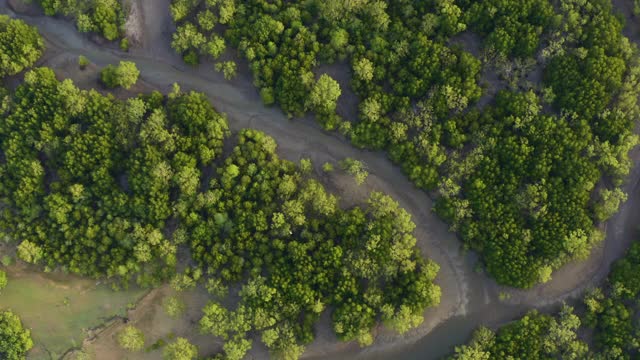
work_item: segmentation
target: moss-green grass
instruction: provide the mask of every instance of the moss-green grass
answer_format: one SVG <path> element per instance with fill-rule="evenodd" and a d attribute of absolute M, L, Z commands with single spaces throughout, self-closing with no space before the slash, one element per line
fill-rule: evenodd
<path fill-rule="evenodd" d="M 68 275 L 57 274 L 53 275 L 30 271 L 20 270 L 11 267 L 6 269 L 9 279 L 8 285 L 0 294 L 0 309 L 10 309 L 21 317 L 25 327 L 31 329 L 34 346 L 27 358 L 36 360 L 43 359 L 58 358 L 70 348 L 80 346 L 87 334 L 86 330 L 97 326 L 115 315 L 124 315 L 128 304 L 134 303 L 144 294 L 144 290 L 134 289 L 126 291 L 114 291 L 108 286 L 95 281 Z"/>

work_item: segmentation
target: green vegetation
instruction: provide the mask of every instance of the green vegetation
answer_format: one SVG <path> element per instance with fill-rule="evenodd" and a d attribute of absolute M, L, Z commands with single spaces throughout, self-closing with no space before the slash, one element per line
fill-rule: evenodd
<path fill-rule="evenodd" d="M 82 70 L 83 70 L 91 63 L 90 61 L 86 56 L 80 55 L 78 59 L 78 64 L 81 69 Z"/>
<path fill-rule="evenodd" d="M 500 0 L 476 1 L 464 0 L 459 2 L 464 4 L 466 21 L 470 26 L 471 30 L 481 35 L 485 40 L 486 46 L 490 51 L 502 56 L 531 57 L 539 49 L 542 35 L 550 29 L 556 28 L 561 18 L 554 13 L 552 2 L 545 0 L 504 1 Z M 564 1 L 564 4 L 569 4 L 573 1 Z"/>
<path fill-rule="evenodd" d="M 172 46 L 190 62 L 197 62 L 201 55 L 219 56 L 227 42 L 246 58 L 264 104 L 277 104 L 292 117 L 312 111 L 327 130 L 337 128 L 359 147 L 385 150 L 418 187 L 438 194 L 436 210 L 462 238 L 466 247 L 479 252 L 489 274 L 502 284 L 526 288 L 550 279 L 553 271 L 569 261 L 584 258 L 602 237 L 594 225 L 614 214 L 625 197 L 618 187 L 631 166 L 626 153 L 639 142 L 631 132 L 638 113 L 639 71 L 638 52 L 622 34 L 622 21 L 613 14 L 610 1 L 542 0 L 433 0 L 418 2 L 402 0 L 271 2 L 261 0 L 239 1 L 208 1 L 172 0 L 172 14 L 178 26 Z M 507 85 L 484 108 L 476 106 L 483 94 L 480 77 L 482 68 L 498 72 Z M 341 120 L 336 105 L 348 85 L 359 98 L 359 119 Z M 480 36 L 484 44 L 482 62 L 462 48 L 454 36 L 467 30 Z M 340 83 L 317 68 L 321 64 L 352 68 L 350 83 Z M 542 75 L 537 85 L 526 78 L 533 73 Z"/>
<path fill-rule="evenodd" d="M 630 300 L 635 299 L 640 293 L 640 278 L 637 276 L 640 272 L 640 242 L 636 242 L 631 247 L 626 256 L 615 263 L 612 267 L 609 277 L 609 281 L 613 290 L 620 298 Z"/>
<path fill-rule="evenodd" d="M 186 308 L 185 302 L 177 296 L 171 296 L 165 299 L 164 305 L 164 309 L 167 314 L 171 317 L 176 318 L 180 316 L 185 312 Z"/>
<path fill-rule="evenodd" d="M 13 97 L 10 113 L 0 123 L 0 145 L 6 157 L 3 167 L 2 197 L 11 206 L 2 213 L 2 229 L 19 242 L 18 253 L 23 260 L 33 263 L 43 263 L 51 268 L 61 265 L 71 272 L 84 275 L 120 278 L 123 285 L 135 274 L 143 274 L 137 278 L 140 284 L 150 284 L 169 277 L 175 262 L 175 247 L 161 232 L 163 224 L 170 215 L 169 193 L 172 169 L 169 164 L 171 156 L 196 150 L 210 158 L 221 144 L 209 139 L 221 138 L 227 124 L 209 107 L 198 108 L 175 122 L 170 132 L 163 127 L 167 115 L 161 108 L 156 110 L 139 98 L 117 103 L 112 96 L 105 97 L 94 91 L 80 91 L 68 80 L 59 83 L 50 69 L 42 68 L 28 73 Z M 153 141 L 161 141 L 163 136 L 178 143 L 161 153 Z M 172 114 L 182 110 L 183 96 L 167 102 Z M 192 117 L 205 116 L 198 124 Z M 194 95 L 201 103 L 203 97 Z M 55 179 L 46 175 L 56 173 Z M 122 174 L 133 174 L 127 178 Z"/>
<path fill-rule="evenodd" d="M 502 327 L 495 333 L 486 328 L 482 327 L 475 332 L 472 339 L 468 345 L 457 347 L 451 359 L 464 360 L 481 360 L 517 358 L 537 360 L 548 359 L 584 359 L 588 358 L 589 349 L 588 345 L 579 339 L 576 332 L 581 323 L 579 317 L 574 314 L 571 307 L 565 306 L 557 317 L 542 314 L 532 311 L 521 319 Z"/>
<path fill-rule="evenodd" d="M 593 226 L 594 222 L 604 220 L 615 212 L 623 196 L 620 190 L 594 187 L 604 175 L 612 179 L 614 184 L 620 184 L 632 165 L 626 154 L 638 141 L 631 131 L 637 114 L 637 75 L 640 71 L 633 50 L 621 35 L 621 23 L 612 15 L 611 6 L 607 1 L 595 1 L 586 9 L 575 3 L 565 3 L 562 28 L 575 36 L 566 40 L 560 53 L 549 58 L 545 73 L 545 83 L 551 87 L 555 95 L 554 106 L 562 115 L 547 115 L 542 112 L 539 97 L 532 92 L 502 92 L 497 95 L 494 105 L 480 113 L 474 110 L 451 119 L 450 129 L 444 133 L 452 146 L 468 146 L 477 141 L 477 147 L 460 161 L 449 166 L 452 170 L 440 185 L 441 196 L 437 205 L 438 213 L 451 222 L 454 229 L 458 230 L 466 244 L 482 253 L 489 272 L 501 283 L 525 287 L 549 279 L 552 270 L 573 259 L 583 259 L 588 255 L 593 244 L 603 237 Z M 589 15 L 582 17 L 583 25 L 575 24 L 580 12 L 587 10 Z M 609 24 L 606 31 L 599 29 L 602 23 Z M 472 142 L 465 133 L 471 134 Z"/>
<path fill-rule="evenodd" d="M 13 262 L 13 260 L 11 256 L 7 255 L 3 255 L 1 259 L 0 258 L 0 263 L 6 267 L 11 265 Z"/>
<path fill-rule="evenodd" d="M 10 311 L 0 311 L 0 358 L 8 360 L 21 360 L 25 359 L 25 354 L 32 348 L 33 344 L 29 330 L 24 329 L 21 320 L 14 314 Z"/>
<path fill-rule="evenodd" d="M 120 49 L 124 51 L 128 51 L 129 49 L 130 43 L 129 45 L 129 40 L 128 38 L 122 38 L 119 44 L 120 48 Z"/>
<path fill-rule="evenodd" d="M 140 74 L 135 63 L 128 61 L 120 61 L 119 66 L 109 65 L 100 71 L 101 81 L 109 88 L 124 87 L 122 88 L 128 89 L 135 85 Z"/>
<path fill-rule="evenodd" d="M 237 66 L 235 62 L 231 61 L 224 61 L 226 62 L 222 62 L 216 63 L 215 67 L 216 71 L 221 72 L 222 72 L 225 79 L 227 80 L 231 80 L 236 77 L 237 71 Z"/>
<path fill-rule="evenodd" d="M 117 339 L 119 345 L 124 349 L 131 351 L 138 351 L 144 349 L 144 334 L 138 329 L 133 326 L 129 325 L 121 330 L 118 334 Z"/>
<path fill-rule="evenodd" d="M 366 169 L 366 165 L 361 161 L 350 158 L 345 158 L 339 162 L 340 168 L 355 178 L 357 184 L 362 185 L 368 176 L 368 172 Z"/>
<path fill-rule="evenodd" d="M 640 242 L 635 242 L 625 256 L 613 264 L 608 279 L 608 285 L 602 289 L 596 289 L 587 294 L 584 300 L 587 310 L 585 316 L 585 321 L 588 326 L 594 329 L 595 346 L 605 354 L 623 359 L 631 359 L 638 356 L 638 346 L 637 335 L 640 331 L 640 324 L 635 320 L 640 313 L 640 280 L 637 275 L 640 270 Z"/>
<path fill-rule="evenodd" d="M 4 15 L 0 15 L 0 79 L 10 75 L 14 75 L 32 66 L 40 57 L 44 50 L 44 42 L 36 28 L 26 24 L 21 20 L 12 19 L 8 16 Z"/>
<path fill-rule="evenodd" d="M 35 0 L 44 10 L 46 15 L 51 16 L 60 15 L 74 17 L 79 32 L 93 32 L 98 33 L 108 40 L 113 41 L 124 35 L 124 25 L 127 14 L 120 0 L 67 0 L 63 1 L 57 0 Z"/>
<path fill-rule="evenodd" d="M 466 360 L 506 358 L 547 359 L 592 359 L 596 360 L 613 359 L 620 360 L 635 359 L 639 355 L 637 335 L 640 331 L 640 323 L 636 320 L 640 314 L 640 280 L 638 276 L 640 269 L 640 242 L 635 242 L 625 256 L 613 264 L 607 280 L 606 286 L 589 291 L 583 299 L 584 307 L 580 308 L 579 316 L 573 313 L 573 309 L 566 305 L 557 315 L 543 315 L 534 311 L 522 318 L 499 329 L 496 333 L 486 328 L 480 328 L 474 334 L 469 344 L 457 347 L 451 359 Z"/>
<path fill-rule="evenodd" d="M 4 289 L 7 285 L 8 284 L 8 280 L 6 272 L 2 270 L 0 270 L 0 291 Z"/>
<path fill-rule="evenodd" d="M 29 354 L 29 359 L 42 360 L 61 357 L 70 348 L 77 347 L 86 337 L 86 329 L 94 328 L 113 316 L 126 316 L 127 303 L 135 303 L 144 293 L 141 289 L 114 292 L 107 284 L 96 285 L 96 281 L 60 274 L 48 275 L 34 269 L 33 271 L 21 271 L 14 277 L 10 271 L 7 287 L 0 293 L 0 309 L 9 309 L 22 319 L 24 325 L 30 330 L 34 345 Z"/>
<path fill-rule="evenodd" d="M 163 351 L 163 360 L 193 360 L 197 359 L 198 353 L 196 346 L 189 343 L 186 339 L 182 338 L 178 338 L 173 342 L 168 344 Z"/>
<path fill-rule="evenodd" d="M 323 116 L 329 119 L 324 126 L 332 130 L 337 124 L 330 123 L 332 117 L 335 113 L 337 105 L 337 101 L 341 94 L 341 89 L 339 84 L 327 74 L 322 74 L 312 88 L 308 98 L 307 108 L 308 108 L 316 113 L 320 116 Z"/>
<path fill-rule="evenodd" d="M 197 64 L 203 55 L 215 60 L 219 58 L 225 50 L 226 46 L 225 40 L 214 32 L 214 28 L 227 24 L 231 21 L 236 10 L 236 0 L 208 0 L 204 1 L 184 0 L 171 2 L 170 10 L 173 18 L 179 24 L 173 38 L 171 45 L 178 53 L 182 54 L 186 64 Z M 218 71 L 223 71 L 226 79 L 228 74 L 235 73 L 235 62 L 223 62 L 216 66 Z M 201 9 L 195 17 L 190 13 L 196 8 Z"/>
<path fill-rule="evenodd" d="M 202 93 L 182 93 L 177 85 L 167 97 L 156 92 L 123 101 L 91 91 L 78 90 L 69 79 L 59 83 L 50 69 L 41 68 L 26 73 L 24 82 L 8 97 L 9 110 L 0 123 L 0 147 L 5 155 L 1 192 L 6 207 L 0 217 L 3 232 L 18 243 L 18 256 L 26 261 L 93 277 L 108 277 L 116 287 L 129 285 L 132 280 L 145 287 L 169 281 L 175 290 L 191 289 L 202 280 L 213 295 L 225 295 L 230 284 L 241 282 L 240 301 L 235 309 L 226 309 L 213 300 L 205 308 L 201 329 L 225 339 L 224 352 L 228 358 L 242 358 L 251 345 L 249 337 L 256 333 L 272 352 L 296 358 L 313 338 L 313 325 L 327 307 L 332 313 L 334 331 L 344 341 L 357 340 L 363 345 L 372 343 L 371 331 L 379 321 L 402 333 L 422 323 L 425 308 L 439 304 L 440 288 L 433 283 L 439 265 L 424 259 L 416 247 L 410 215 L 388 196 L 373 192 L 366 206 L 340 209 L 337 198 L 311 177 L 312 162 L 303 158 L 298 165 L 277 157 L 275 140 L 258 131 L 242 129 L 226 157 L 221 153 L 229 133 L 226 119 L 215 111 Z M 188 246 L 196 265 L 176 275 L 177 254 L 179 246 Z M 139 349 L 141 342 L 133 329 L 128 328 L 118 339 L 126 349 Z M 181 307 L 175 301 L 170 307 L 173 314 Z"/>
<path fill-rule="evenodd" d="M 93 359 L 92 355 L 84 351 L 75 351 L 71 359 L 74 360 L 91 360 Z"/>
<path fill-rule="evenodd" d="M 259 132 L 246 129 L 240 133 L 238 144 L 218 172 L 220 180 L 212 180 L 208 190 L 196 200 L 191 212 L 182 214 L 182 225 L 176 232 L 190 239 L 193 256 L 209 274 L 218 276 L 227 281 L 240 279 L 247 272 L 253 275 L 240 291 L 241 301 L 233 312 L 214 301 L 210 302 L 200 323 L 203 331 L 228 339 L 226 353 L 243 354 L 250 346 L 246 337 L 250 331 L 259 332 L 263 341 L 274 355 L 297 357 L 304 350 L 301 345 L 314 340 L 312 327 L 326 306 L 333 307 L 333 327 L 340 339 L 347 341 L 357 339 L 363 346 L 372 343 L 371 329 L 379 318 L 397 331 L 405 331 L 421 323 L 423 309 L 439 302 L 440 290 L 432 282 L 438 269 L 434 263 L 424 261 L 415 248 L 415 238 L 410 234 L 415 227 L 407 213 L 385 194 L 373 193 L 366 208 L 339 209 L 336 196 L 328 194 L 318 182 L 307 177 L 291 163 L 277 158 L 275 141 Z M 243 199 L 242 207 L 234 206 L 239 198 Z"/>

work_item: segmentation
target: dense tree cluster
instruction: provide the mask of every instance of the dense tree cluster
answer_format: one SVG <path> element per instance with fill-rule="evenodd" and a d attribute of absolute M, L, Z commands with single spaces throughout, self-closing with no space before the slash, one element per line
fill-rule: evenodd
<path fill-rule="evenodd" d="M 98 33 L 108 40 L 112 41 L 122 37 L 124 33 L 124 25 L 127 15 L 122 0 L 35 0 L 41 5 L 44 10 L 45 14 L 49 16 L 60 15 L 74 17 L 79 32 L 93 32 Z"/>
<path fill-rule="evenodd" d="M 216 61 L 226 49 L 226 40 L 213 30 L 230 23 L 236 12 L 236 0 L 207 0 L 203 1 L 191 0 L 176 0 L 171 3 L 170 8 L 171 14 L 174 20 L 178 25 L 171 44 L 174 49 L 183 56 L 186 63 L 197 64 L 204 55 Z M 216 64 L 216 69 L 224 72 L 226 78 L 232 78 L 235 71 L 235 63 L 227 61 Z"/>
<path fill-rule="evenodd" d="M 553 105 L 560 115 L 545 114 L 538 96 L 531 92 L 501 92 L 496 96 L 494 104 L 480 111 L 472 110 L 463 115 L 450 117 L 445 124 L 444 138 L 448 145 L 462 150 L 472 144 L 473 149 L 462 156 L 446 163 L 448 174 L 441 180 L 438 212 L 452 223 L 467 245 L 481 252 L 488 270 L 501 283 L 524 287 L 550 279 L 551 271 L 572 259 L 581 259 L 588 256 L 592 244 L 603 237 L 592 225 L 614 214 L 627 196 L 617 187 L 596 186 L 604 175 L 619 185 L 630 170 L 629 150 L 637 144 L 637 137 L 631 134 L 638 111 L 637 101 L 639 68 L 636 52 L 621 34 L 622 23 L 613 15 L 609 1 L 596 1 L 586 4 L 567 1 L 562 6 L 564 17 L 562 28 L 569 33 L 559 53 L 549 58 L 545 73 L 545 83 L 554 94 Z"/>
<path fill-rule="evenodd" d="M 222 45 L 223 37 L 246 58 L 265 104 L 278 103 L 287 114 L 299 115 L 311 110 L 328 130 L 337 127 L 358 146 L 385 150 L 419 187 L 439 193 L 437 210 L 461 236 L 466 246 L 480 252 L 487 269 L 500 283 L 522 287 L 549 280 L 553 271 L 571 259 L 583 259 L 601 236 L 593 226 L 614 214 L 626 196 L 617 186 L 630 169 L 627 153 L 638 142 L 631 129 L 638 113 L 637 100 L 640 70 L 636 51 L 622 34 L 622 22 L 614 15 L 609 0 L 584 1 L 564 0 L 556 4 L 550 0 L 422 1 L 391 0 L 276 2 L 253 0 L 244 2 L 173 0 L 172 11 L 179 28 L 174 37 L 174 48 L 194 60 L 213 38 Z M 541 69 L 543 82 L 524 91 L 516 87 L 498 93 L 485 109 L 472 106 L 483 95 L 479 82 L 482 63 L 451 40 L 467 29 L 483 37 L 488 66 L 502 65 L 507 76 L 515 77 L 514 64 L 530 63 Z M 350 86 L 359 98 L 359 117 L 346 122 L 335 113 L 344 86 Z M 318 64 L 348 63 L 352 71 L 349 85 L 317 71 Z M 204 29 L 200 23 L 221 15 L 224 6 L 227 19 Z M 600 187 L 604 176 L 614 180 Z"/>
<path fill-rule="evenodd" d="M 341 95 L 340 85 L 326 74 L 316 77 L 313 71 L 319 62 L 354 61 L 353 85 L 363 99 L 369 99 L 363 110 L 371 121 L 361 129 L 361 144 L 385 146 L 370 137 L 379 137 L 388 120 L 376 123 L 379 115 L 409 104 L 409 100 L 425 94 L 435 85 L 445 88 L 462 102 L 477 99 L 481 91 L 474 81 L 480 66 L 469 54 L 446 46 L 445 37 L 465 29 L 460 8 L 451 1 L 429 1 L 416 6 L 405 1 L 323 1 L 267 3 L 261 0 L 238 2 L 233 0 L 205 2 L 206 6 L 199 2 L 187 0 L 173 0 L 172 7 L 174 20 L 179 24 L 172 46 L 190 60 L 196 58 L 195 47 L 209 48 L 207 36 L 202 34 L 202 19 L 211 18 L 210 3 L 222 4 L 235 11 L 227 11 L 229 18 L 219 27 L 208 27 L 208 31 L 213 30 L 211 38 L 223 44 L 220 33 L 249 60 L 255 83 L 266 105 L 276 102 L 290 115 L 300 115 L 307 111 L 313 111 L 326 128 L 334 128 L 342 121 L 336 114 L 335 100 Z M 384 85 L 391 85 L 394 90 L 390 94 L 383 91 Z M 197 18 L 200 27 L 193 25 Z"/>
<path fill-rule="evenodd" d="M 602 234 L 593 227 L 593 214 L 595 205 L 589 197 L 604 170 L 598 166 L 598 154 L 594 154 L 592 148 L 596 142 L 591 134 L 588 123 L 575 115 L 555 116 L 543 115 L 537 98 L 532 92 L 524 93 L 504 92 L 497 95 L 495 105 L 480 112 L 474 111 L 453 119 L 459 129 L 471 128 L 478 147 L 461 162 L 455 166 L 440 187 L 441 196 L 437 204 L 437 212 L 451 222 L 468 245 L 483 252 L 487 269 L 500 282 L 525 287 L 548 280 L 551 270 L 574 258 L 583 259 L 587 257 L 594 242 L 602 239 Z"/>
<path fill-rule="evenodd" d="M 21 320 L 14 314 L 10 311 L 0 311 L 0 358 L 7 360 L 24 360 L 27 352 L 32 348 L 33 344 L 29 330 L 23 328 Z"/>
<path fill-rule="evenodd" d="M 39 59 L 43 52 L 44 48 L 44 42 L 36 28 L 28 25 L 21 20 L 13 19 L 5 15 L 0 15 L 0 79 L 8 76 L 17 74 L 25 69 L 30 67 Z"/>
<path fill-rule="evenodd" d="M 477 1 L 461 0 L 467 21 L 473 31 L 483 36 L 488 47 L 499 55 L 508 56 L 528 57 L 534 55 L 539 48 L 542 34 L 554 25 L 558 18 L 555 13 L 551 2 L 547 0 L 523 0 L 519 1 L 501 0 Z"/>
<path fill-rule="evenodd" d="M 601 289 L 597 288 L 589 293 L 584 300 L 587 310 L 585 315 L 586 323 L 594 329 L 595 334 L 594 338 L 596 348 L 611 358 L 632 359 L 639 355 L 640 344 L 637 337 L 640 332 L 640 323 L 636 320 L 640 314 L 640 287 L 638 275 L 640 270 L 640 242 L 635 242 L 624 257 L 613 264 L 608 279 L 608 284 Z"/>
<path fill-rule="evenodd" d="M 18 254 L 23 260 L 53 267 L 60 264 L 72 272 L 93 276 L 105 275 L 126 280 L 136 274 L 139 282 L 144 283 L 169 276 L 176 261 L 176 247 L 164 232 L 164 226 L 172 214 L 172 191 L 196 191 L 200 166 L 210 164 L 222 151 L 223 139 L 228 133 L 226 120 L 214 110 L 203 95 L 195 93 L 175 94 L 166 100 L 158 93 L 122 102 L 96 92 L 79 90 L 68 80 L 59 83 L 51 69 L 41 68 L 27 74 L 10 101 L 9 110 L 0 123 L 0 143 L 5 161 L 2 167 L 2 198 L 7 207 L 3 207 L 2 228 L 10 237 L 19 242 Z"/>
<path fill-rule="evenodd" d="M 372 193 L 366 206 L 341 209 L 337 197 L 327 192 L 319 182 L 310 177 L 311 162 L 303 159 L 300 165 L 278 158 L 275 140 L 256 130 L 242 130 L 231 143 L 226 119 L 213 108 L 202 93 L 182 93 L 178 86 L 166 97 L 157 92 L 120 102 L 110 95 L 78 89 L 70 80 L 58 81 L 50 68 L 39 68 L 26 73 L 24 83 L 5 99 L 8 105 L 0 124 L 2 217 L 0 223 L 3 233 L 18 244 L 17 254 L 22 260 L 51 268 L 60 266 L 74 273 L 114 279 L 116 284 L 125 285 L 134 280 L 145 287 L 171 278 L 171 285 L 178 290 L 192 288 L 201 280 L 217 299 L 206 305 L 201 323 L 202 330 L 225 339 L 224 352 L 228 359 L 240 359 L 251 346 L 250 338 L 257 334 L 273 353 L 296 358 L 313 338 L 313 326 L 325 309 L 331 309 L 335 333 L 344 341 L 357 340 L 364 346 L 372 342 L 371 330 L 379 321 L 402 333 L 422 323 L 424 309 L 439 304 L 440 288 L 433 283 L 439 265 L 423 258 L 416 246 L 411 217 L 396 201 L 381 193 Z M 228 286 L 240 282 L 240 302 L 235 309 L 226 309 L 216 301 L 226 294 Z M 118 337 L 123 348 L 138 350 L 144 344 L 135 328 L 126 328 Z M 176 275 L 179 246 L 190 247 L 191 266 Z M 182 305 L 174 300 L 166 303 L 171 313 L 178 314 Z M 166 350 L 169 358 L 175 357 L 175 351 Z M 174 348 L 191 348 L 181 342 Z"/>
<path fill-rule="evenodd" d="M 631 247 L 625 257 L 613 264 L 609 277 L 609 281 L 611 286 L 620 297 L 624 299 L 631 300 L 637 298 L 640 293 L 640 277 L 637 275 L 640 274 L 640 242 L 635 242 Z"/>
<path fill-rule="evenodd" d="M 226 280 L 236 280 L 246 273 L 252 274 L 240 292 L 242 300 L 235 311 L 228 311 L 216 302 L 209 303 L 201 323 L 203 330 L 228 339 L 232 350 L 225 349 L 228 357 L 235 358 L 229 353 L 247 349 L 246 335 L 252 331 L 259 332 L 265 345 L 275 354 L 292 356 L 302 354 L 302 345 L 313 340 L 312 326 L 326 306 L 333 307 L 333 327 L 340 339 L 357 340 L 363 345 L 372 343 L 371 328 L 380 319 L 396 330 L 403 332 L 422 323 L 424 309 L 439 302 L 440 290 L 432 282 L 438 270 L 437 265 L 422 259 L 415 247 L 416 240 L 411 233 L 415 227 L 408 213 L 389 197 L 380 193 L 372 193 L 366 208 L 339 209 L 336 196 L 328 194 L 318 182 L 305 176 L 293 163 L 277 158 L 275 141 L 262 133 L 250 129 L 240 132 L 238 144 L 218 172 L 219 178 L 210 182 L 208 190 L 197 198 L 184 216 L 177 231 L 191 240 L 192 254 L 206 268 L 206 272 Z"/>
<path fill-rule="evenodd" d="M 640 242 L 635 242 L 625 256 L 613 264 L 605 286 L 590 290 L 583 299 L 584 306 L 581 306 L 577 316 L 570 307 L 566 306 L 556 315 L 543 315 L 534 311 L 522 318 L 502 327 L 495 332 L 483 327 L 477 330 L 468 344 L 456 347 L 452 360 L 482 360 L 515 358 L 538 359 L 562 359 L 625 360 L 634 359 L 640 356 L 638 338 L 640 331 L 640 324 L 637 320 L 640 313 L 640 284 L 638 276 L 640 272 Z"/>
<path fill-rule="evenodd" d="M 574 314 L 571 307 L 565 306 L 557 317 L 547 315 L 532 311 L 520 319 L 502 327 L 495 333 L 489 329 L 482 327 L 475 332 L 469 344 L 457 347 L 454 355 L 449 358 L 453 360 L 477 360 L 510 359 L 518 358 L 535 360 L 558 359 L 588 359 L 589 348 L 586 343 L 578 339 L 577 331 L 581 324 L 579 317 Z"/>

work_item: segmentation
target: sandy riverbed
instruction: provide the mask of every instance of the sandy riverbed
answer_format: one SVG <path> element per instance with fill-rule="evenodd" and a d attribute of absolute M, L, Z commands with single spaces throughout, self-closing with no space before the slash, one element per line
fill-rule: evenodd
<path fill-rule="evenodd" d="M 505 291 L 485 275 L 473 272 L 474 256 L 460 253 L 460 243 L 443 222 L 431 212 L 432 202 L 426 193 L 414 187 L 401 172 L 383 153 L 358 150 L 337 134 L 324 132 L 311 118 L 289 120 L 279 109 L 263 107 L 246 69 L 241 67 L 241 76 L 229 83 L 207 63 L 195 67 L 187 67 L 169 48 L 170 37 L 173 26 L 168 14 L 168 0 L 139 0 L 137 6 L 141 27 L 139 46 L 126 54 L 112 48 L 99 47 L 75 31 L 72 25 L 61 20 L 37 16 L 20 16 L 26 21 L 37 26 L 52 46 L 44 64 L 58 70 L 81 54 L 100 66 L 126 59 L 135 61 L 140 69 L 142 80 L 151 87 L 164 91 L 169 90 L 172 83 L 177 82 L 185 89 L 193 89 L 206 93 L 218 110 L 228 114 L 230 126 L 234 130 L 250 127 L 264 131 L 278 140 L 280 156 L 293 160 L 307 157 L 313 160 L 319 174 L 321 165 L 327 161 L 336 161 L 346 157 L 360 159 L 367 163 L 371 175 L 364 186 L 357 187 L 350 178 L 335 174 L 324 180 L 341 193 L 345 202 L 359 201 L 373 190 L 385 192 L 397 199 L 411 214 L 417 225 L 416 234 L 419 246 L 424 254 L 440 264 L 441 269 L 436 282 L 443 288 L 441 306 L 425 312 L 425 322 L 421 327 L 401 337 L 384 330 L 378 330 L 374 346 L 361 351 L 352 345 L 337 344 L 324 325 L 319 329 L 318 340 L 308 348 L 307 357 L 330 356 L 347 351 L 351 355 L 371 356 L 382 351 L 409 349 L 409 345 L 429 338 L 428 334 L 438 325 L 445 326 L 448 320 L 468 319 L 464 326 L 476 327 L 476 314 L 499 310 L 505 305 L 498 300 L 498 292 Z M 612 261 L 621 255 L 633 238 L 631 229 L 636 222 L 634 217 L 640 206 L 640 196 L 637 185 L 640 173 L 637 166 L 626 184 L 630 200 L 609 223 L 606 242 L 586 262 L 568 265 L 554 274 L 553 281 L 526 291 L 510 290 L 512 297 L 509 301 L 512 306 L 538 307 L 554 303 L 569 296 L 576 296 L 586 287 L 600 282 Z M 638 163 L 640 156 L 636 150 L 633 160 Z M 428 359 L 430 354 L 425 352 L 421 358 Z"/>

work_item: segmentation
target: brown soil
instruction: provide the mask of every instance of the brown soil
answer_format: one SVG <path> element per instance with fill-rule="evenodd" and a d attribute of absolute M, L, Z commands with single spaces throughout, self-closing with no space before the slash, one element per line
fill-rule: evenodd
<path fill-rule="evenodd" d="M 126 38 L 130 40 L 130 45 L 134 46 L 138 45 L 142 42 L 144 34 L 144 19 L 141 8 L 139 2 L 133 2 L 130 7 L 130 11 L 125 24 L 125 30 Z"/>
<path fill-rule="evenodd" d="M 98 47 L 76 33 L 72 26 L 55 19 L 39 17 L 22 17 L 28 22 L 37 26 L 54 48 L 70 59 L 83 53 L 99 66 L 125 59 L 136 61 L 145 83 L 162 91 L 168 91 L 172 83 L 179 82 L 185 90 L 194 89 L 206 93 L 219 110 L 228 114 L 230 125 L 233 130 L 250 127 L 264 131 L 276 139 L 283 157 L 292 160 L 308 157 L 313 160 L 317 172 L 321 173 L 320 166 L 327 161 L 335 162 L 348 156 L 365 162 L 371 174 L 364 186 L 356 187 L 353 179 L 337 172 L 325 176 L 328 182 L 343 195 L 343 203 L 350 204 L 362 201 L 370 191 L 382 191 L 394 197 L 412 216 L 417 225 L 416 234 L 419 249 L 442 266 L 436 282 L 442 287 L 442 300 L 440 306 L 426 311 L 424 325 L 404 336 L 399 336 L 384 330 L 377 331 L 376 342 L 365 354 L 406 346 L 427 335 L 436 326 L 458 315 L 471 315 L 490 310 L 498 313 L 504 305 L 498 299 L 498 293 L 503 289 L 485 275 L 473 272 L 474 256 L 461 253 L 459 241 L 431 211 L 432 201 L 426 194 L 413 186 L 395 165 L 391 163 L 383 153 L 363 151 L 354 148 L 338 135 L 322 131 L 310 118 L 290 120 L 279 110 L 262 106 L 258 95 L 251 83 L 250 76 L 240 76 L 231 83 L 223 81 L 220 75 L 212 71 L 212 64 L 204 64 L 196 68 L 185 66 L 169 47 L 170 37 L 173 26 L 168 15 L 168 0 L 137 0 L 142 13 L 144 28 L 141 46 L 128 53 Z M 622 254 L 635 235 L 630 230 L 637 222 L 634 217 L 640 206 L 638 183 L 640 168 L 636 167 L 629 179 L 626 189 L 630 192 L 629 201 L 608 224 L 606 241 L 601 249 L 594 250 L 592 257 L 586 262 L 567 265 L 555 273 L 551 281 L 527 291 L 512 291 L 511 303 L 535 307 L 557 302 L 580 292 L 586 287 L 599 283 L 613 260 Z M 325 356 L 346 351 L 363 354 L 352 344 L 336 343 L 326 320 L 318 328 L 317 340 L 309 346 L 306 357 Z M 160 324 L 161 315 L 157 298 L 152 305 L 139 307 L 141 313 L 136 321 L 143 326 Z M 636 165 L 640 159 L 637 151 L 632 155 Z M 176 324 L 176 334 L 187 330 Z M 246 66 L 240 66 L 241 73 L 247 73 Z M 51 60 L 50 65 L 56 67 L 60 64 Z M 151 337 L 164 336 L 159 333 L 152 333 Z M 108 335 L 99 341 L 111 341 Z M 208 345 L 214 340 L 210 337 L 206 337 Z M 351 95 L 343 93 L 349 103 Z M 255 358 L 267 357 L 262 353 Z"/>
<path fill-rule="evenodd" d="M 201 355 L 219 352 L 223 343 L 209 336 L 200 334 L 198 330 L 198 322 L 201 316 L 201 310 L 207 302 L 209 297 L 203 289 L 199 289 L 177 294 L 167 285 L 153 290 L 138 302 L 135 308 L 129 311 L 126 318 L 117 318 L 88 338 L 83 345 L 83 351 L 94 356 L 94 360 L 131 359 L 151 360 L 161 358 L 162 348 L 153 350 L 151 346 L 159 340 L 170 342 L 177 337 L 188 338 L 190 342 L 197 346 Z M 145 351 L 134 353 L 121 349 L 117 342 L 117 335 L 127 325 L 132 325 L 141 330 L 145 335 Z M 178 295 L 186 304 L 186 312 L 178 318 L 172 318 L 167 315 L 163 307 L 164 302 L 170 296 Z"/>
<path fill-rule="evenodd" d="M 317 77 L 326 73 L 339 83 L 341 87 L 342 93 L 337 102 L 337 112 L 344 120 L 351 121 L 356 121 L 358 114 L 358 108 L 359 100 L 351 88 L 350 84 L 351 80 L 351 74 L 350 65 L 344 61 L 330 65 L 322 65 L 315 69 L 314 72 Z"/>
<path fill-rule="evenodd" d="M 21 14 L 32 16 L 43 14 L 41 8 L 34 3 L 29 3 L 24 0 L 8 0 L 7 3 L 10 8 L 15 12 Z"/>

